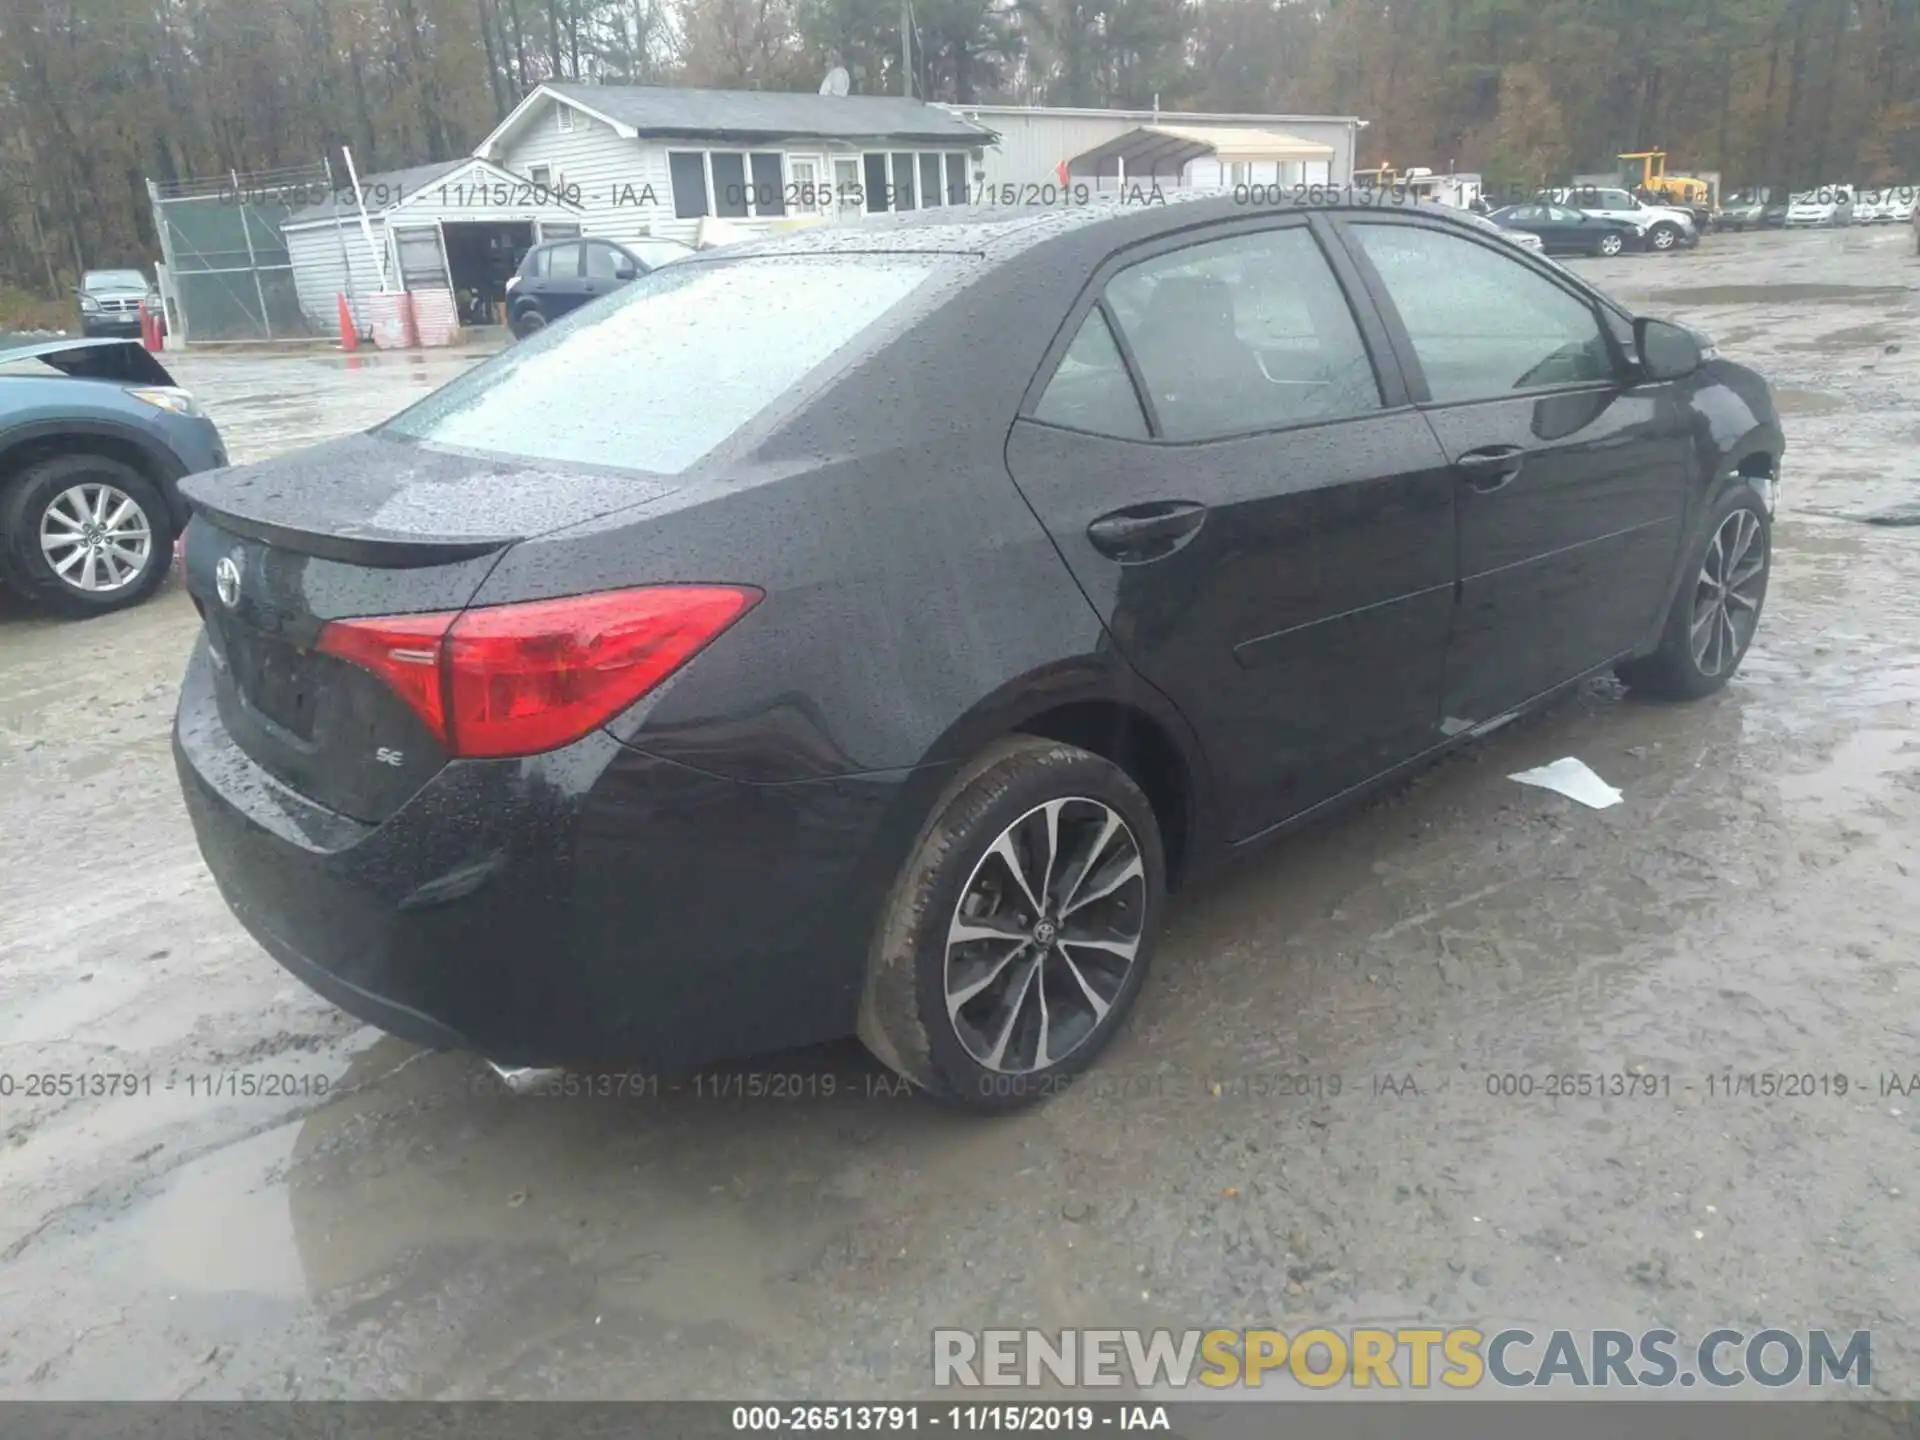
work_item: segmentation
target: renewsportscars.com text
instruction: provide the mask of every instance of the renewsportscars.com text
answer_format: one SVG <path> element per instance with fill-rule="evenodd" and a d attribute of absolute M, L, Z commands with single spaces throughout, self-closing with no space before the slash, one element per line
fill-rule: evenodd
<path fill-rule="evenodd" d="M 934 1386 L 941 1388 L 1006 1387 L 1258 1388 L 1469 1389 L 1481 1387 L 1640 1388 L 1838 1386 L 1866 1389 L 1872 1384 L 1871 1333 L 1720 1328 L 1690 1343 L 1668 1329 L 1535 1332 L 1527 1329 L 1315 1327 L 1289 1333 L 1274 1329 L 1154 1330 L 936 1330 L 933 1335 Z"/>

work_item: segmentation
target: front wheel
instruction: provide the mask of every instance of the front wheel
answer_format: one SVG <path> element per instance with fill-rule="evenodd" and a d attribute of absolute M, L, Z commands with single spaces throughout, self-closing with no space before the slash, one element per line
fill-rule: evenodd
<path fill-rule="evenodd" d="M 67 454 L 44 459 L 21 473 L 0 506 L 0 528 L 7 538 L 6 571 L 15 584 L 31 598 L 63 614 L 85 617 L 121 609 L 145 599 L 164 581 L 172 555 L 172 535 L 164 498 L 152 482 L 124 462 L 99 455 Z"/>
<path fill-rule="evenodd" d="M 1630 688 L 1661 699 L 1685 700 L 1700 699 L 1721 689 L 1736 671 L 1753 639 L 1764 603 L 1770 570 L 1770 524 L 1759 499 L 1743 486 L 1724 499 L 1716 509 L 1708 534 L 1694 561 L 1690 581 L 1683 582 L 1673 602 L 1658 648 L 1652 655 L 1620 664 L 1615 675 Z"/>
<path fill-rule="evenodd" d="M 1649 236 L 1649 243 L 1654 250 L 1663 252 L 1671 250 L 1679 242 L 1680 232 L 1678 228 L 1670 224 L 1661 224 L 1654 227 Z"/>
<path fill-rule="evenodd" d="M 1616 232 L 1611 232 L 1602 236 L 1596 241 L 1595 254 L 1604 257 L 1618 256 L 1624 248 L 1624 241 L 1621 235 Z"/>
<path fill-rule="evenodd" d="M 1061 1092 L 1116 1034 L 1144 982 L 1164 893 L 1164 858 L 1155 813 L 1135 782 L 1115 764 L 1068 744 L 1015 736 L 982 754 L 950 787 L 900 875 L 877 930 L 859 1017 L 859 1036 L 882 1062 L 936 1097 L 984 1112 L 1007 1111 Z"/>

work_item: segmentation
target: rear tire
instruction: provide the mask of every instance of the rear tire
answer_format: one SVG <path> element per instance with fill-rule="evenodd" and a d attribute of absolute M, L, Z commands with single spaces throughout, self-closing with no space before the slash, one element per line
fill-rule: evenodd
<path fill-rule="evenodd" d="M 19 475 L 0 501 L 0 532 L 5 533 L 5 577 L 28 598 L 66 616 L 85 617 L 118 611 L 143 601 L 163 583 L 171 564 L 173 533 L 166 504 L 158 487 L 135 469 L 108 456 L 63 453 L 35 463 Z"/>
<path fill-rule="evenodd" d="M 1063 1091 L 1117 1033 L 1145 981 L 1164 894 L 1165 858 L 1152 806 L 1126 772 L 1098 756 L 1066 744 L 1016 735 L 991 747 L 952 782 L 902 870 L 877 927 L 858 1023 L 859 1037 L 882 1062 L 933 1096 L 986 1114 L 1013 1110 Z"/>
<path fill-rule="evenodd" d="M 1619 255 L 1624 248 L 1624 240 L 1616 231 L 1601 235 L 1596 241 L 1593 253 L 1600 257 L 1611 257 Z"/>
<path fill-rule="evenodd" d="M 1720 690 L 1737 670 L 1757 631 L 1770 575 L 1770 522 L 1759 499 L 1744 485 L 1728 494 L 1714 510 L 1705 537 L 1695 551 L 1670 609 L 1658 649 L 1652 655 L 1616 665 L 1615 675 L 1632 690 L 1663 700 L 1697 700 Z"/>
<path fill-rule="evenodd" d="M 522 312 L 521 316 L 514 322 L 513 333 L 517 339 L 524 339 L 545 328 L 547 324 L 546 316 L 537 309 L 530 308 Z"/>

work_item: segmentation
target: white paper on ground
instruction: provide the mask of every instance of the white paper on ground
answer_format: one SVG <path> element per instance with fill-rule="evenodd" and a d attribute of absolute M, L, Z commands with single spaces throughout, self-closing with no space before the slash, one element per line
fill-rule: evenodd
<path fill-rule="evenodd" d="M 1514 774 L 1508 778 L 1520 783 L 1551 790 L 1592 808 L 1607 808 L 1623 801 L 1623 792 L 1605 783 L 1591 768 L 1577 758 L 1566 757 L 1549 765 Z"/>

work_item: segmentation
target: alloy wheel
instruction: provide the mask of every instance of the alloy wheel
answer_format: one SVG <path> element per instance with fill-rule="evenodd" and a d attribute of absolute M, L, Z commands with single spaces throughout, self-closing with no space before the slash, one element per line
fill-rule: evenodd
<path fill-rule="evenodd" d="M 1708 546 L 1698 579 L 1689 633 L 1693 660 L 1702 675 L 1713 678 L 1732 671 L 1752 637 L 1757 621 L 1767 558 L 1759 517 L 1745 507 L 1733 510 L 1718 528 Z"/>
<path fill-rule="evenodd" d="M 1653 247 L 1659 250 L 1671 249 L 1675 243 L 1676 239 L 1675 232 L 1667 228 L 1660 228 L 1654 232 L 1652 239 Z"/>
<path fill-rule="evenodd" d="M 987 1070 L 1005 1074 L 1034 1074 L 1059 1064 L 1091 1039 L 1121 995 L 1140 949 L 1146 926 L 1146 870 L 1137 838 L 1123 817 L 1103 801 L 1069 796 L 1034 807 L 1003 830 L 973 869 L 952 914 L 945 948 L 944 995 L 953 1032 L 971 1057 Z"/>
<path fill-rule="evenodd" d="M 1610 234 L 1602 237 L 1598 247 L 1601 254 L 1608 256 L 1616 255 L 1621 251 L 1623 243 L 1617 234 Z"/>
<path fill-rule="evenodd" d="M 112 484 L 86 483 L 70 487 L 51 500 L 42 515 L 39 528 L 40 547 L 56 577 L 75 589 L 89 593 L 108 593 L 124 588 L 140 577 L 152 557 L 153 537 L 148 516 L 133 498 Z"/>

